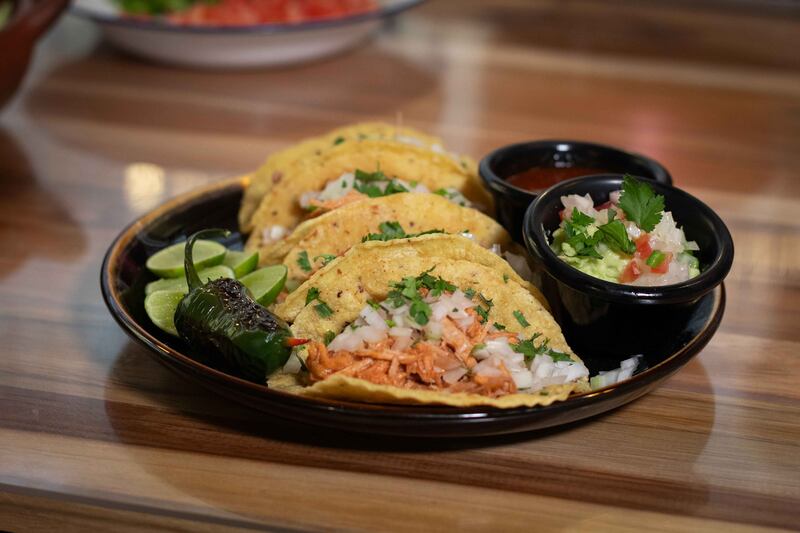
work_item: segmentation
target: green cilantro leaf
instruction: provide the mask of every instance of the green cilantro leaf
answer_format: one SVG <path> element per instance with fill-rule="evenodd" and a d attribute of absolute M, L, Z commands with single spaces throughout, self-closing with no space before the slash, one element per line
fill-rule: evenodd
<path fill-rule="evenodd" d="M 319 298 L 320 293 L 319 289 L 315 287 L 312 287 L 308 289 L 306 297 L 305 304 L 306 305 L 310 304 L 313 301 Z"/>
<path fill-rule="evenodd" d="M 324 266 L 334 260 L 337 256 L 333 254 L 320 254 L 314 258 L 314 261 L 318 261 L 316 260 L 322 259 L 322 265 Z"/>
<path fill-rule="evenodd" d="M 307 251 L 304 250 L 299 253 L 297 261 L 298 266 L 305 272 L 310 272 L 312 269 L 309 259 Z"/>
<path fill-rule="evenodd" d="M 379 181 L 388 181 L 388 179 L 382 171 L 378 170 L 371 173 L 356 169 L 354 172 L 354 176 L 356 180 L 365 183 L 369 183 Z"/>
<path fill-rule="evenodd" d="M 522 353 L 525 357 L 526 362 L 530 362 L 536 355 L 547 355 L 551 357 L 554 362 L 559 361 L 573 361 L 568 355 L 549 348 L 549 338 L 543 339 L 541 343 L 537 346 L 535 342 L 542 334 L 537 332 L 532 335 L 529 339 L 520 341 L 511 348 L 518 353 Z"/>
<path fill-rule="evenodd" d="M 567 354 L 550 349 L 547 354 L 552 358 L 554 362 L 562 361 L 573 362 L 572 358 Z"/>
<path fill-rule="evenodd" d="M 390 195 L 392 194 L 408 192 L 408 189 L 401 183 L 397 179 L 392 179 L 385 188 L 383 192 L 384 195 Z"/>
<path fill-rule="evenodd" d="M 625 225 L 619 220 L 613 220 L 606 224 L 599 226 L 598 233 L 602 233 L 604 239 L 609 245 L 625 254 L 631 255 L 636 252 L 636 245 L 629 237 Z"/>
<path fill-rule="evenodd" d="M 506 326 L 497 322 L 494 322 L 493 325 L 497 330 L 501 331 L 506 329 Z"/>
<path fill-rule="evenodd" d="M 627 219 L 636 223 L 638 227 L 647 232 L 651 232 L 661 219 L 664 208 L 664 196 L 656 195 L 650 185 L 634 178 L 629 175 L 624 175 L 622 193 L 619 202 L 619 206 L 625 213 Z"/>
<path fill-rule="evenodd" d="M 333 331 L 329 330 L 325 332 L 324 337 L 324 344 L 327 346 L 336 336 L 336 335 Z"/>
<path fill-rule="evenodd" d="M 328 306 L 328 304 L 321 300 L 317 300 L 320 302 L 313 307 L 317 313 L 320 317 L 325 318 L 329 317 L 333 314 L 333 310 Z"/>
<path fill-rule="evenodd" d="M 417 324 L 424 326 L 428 323 L 432 312 L 431 307 L 417 295 L 417 298 L 413 299 L 409 311 L 411 316 Z"/>
<path fill-rule="evenodd" d="M 526 319 L 522 312 L 518 310 L 514 310 L 513 313 L 518 322 L 522 327 L 526 327 L 530 326 L 530 324 Z"/>
<path fill-rule="evenodd" d="M 333 146 L 338 145 L 344 142 L 345 142 L 346 139 L 344 137 L 340 136 L 333 141 Z"/>

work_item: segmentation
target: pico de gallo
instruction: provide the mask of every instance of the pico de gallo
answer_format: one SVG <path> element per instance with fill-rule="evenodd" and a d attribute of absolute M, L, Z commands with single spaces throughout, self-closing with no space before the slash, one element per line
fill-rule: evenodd
<path fill-rule="evenodd" d="M 664 209 L 664 196 L 656 194 L 647 183 L 625 175 L 622 189 L 611 193 L 607 202 L 596 205 L 589 195 L 569 195 L 561 197 L 562 206 L 560 227 L 553 232 L 551 247 L 560 259 L 585 273 L 607 281 L 640 286 L 657 286 L 679 283 L 700 275 L 699 262 L 694 254 L 700 249 L 694 241 L 687 241 L 683 229 L 676 224 L 671 212 Z"/>

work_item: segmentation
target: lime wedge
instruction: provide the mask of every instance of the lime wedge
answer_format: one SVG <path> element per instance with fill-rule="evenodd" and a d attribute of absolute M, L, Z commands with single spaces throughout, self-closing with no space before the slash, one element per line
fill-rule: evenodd
<path fill-rule="evenodd" d="M 165 278 L 178 278 L 184 276 L 184 260 L 185 242 L 181 242 L 160 250 L 149 258 L 146 263 L 147 268 L 156 275 Z M 227 249 L 222 245 L 216 242 L 208 240 L 197 240 L 194 245 L 192 258 L 195 266 L 198 270 L 220 264 L 223 260 Z"/>
<path fill-rule="evenodd" d="M 257 267 L 259 255 L 257 251 L 251 252 L 230 251 L 230 249 L 225 256 L 222 264 L 231 268 L 233 271 L 237 279 L 252 272 Z"/>
<path fill-rule="evenodd" d="M 176 336 L 178 335 L 174 325 L 174 316 L 178 305 L 184 296 L 184 293 L 179 291 L 158 291 L 148 295 L 145 299 L 144 304 L 145 310 L 148 316 L 155 325 L 164 331 Z"/>
<path fill-rule="evenodd" d="M 145 287 L 145 295 L 149 295 L 158 291 L 179 291 L 185 294 L 188 292 L 188 284 L 185 277 L 175 278 L 164 278 L 148 283 Z M 197 274 L 203 284 L 211 280 L 221 278 L 234 278 L 234 271 L 229 267 L 222 265 L 218 265 L 204 269 Z"/>
<path fill-rule="evenodd" d="M 262 268 L 244 276 L 240 280 L 251 292 L 258 303 L 265 306 L 271 304 L 276 298 L 284 286 L 287 276 L 287 268 L 283 265 L 275 265 Z"/>

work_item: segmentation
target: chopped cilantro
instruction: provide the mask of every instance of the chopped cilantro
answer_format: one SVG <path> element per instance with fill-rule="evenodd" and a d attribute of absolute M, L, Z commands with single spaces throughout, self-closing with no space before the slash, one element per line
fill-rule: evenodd
<path fill-rule="evenodd" d="M 428 323 L 432 311 L 430 306 L 417 295 L 417 298 L 413 299 L 409 311 L 411 317 L 420 325 L 425 325 Z"/>
<path fill-rule="evenodd" d="M 313 307 L 320 317 L 325 318 L 329 317 L 333 314 L 333 310 L 323 301 L 318 299 L 319 303 Z"/>
<path fill-rule="evenodd" d="M 362 238 L 362 242 L 373 241 L 386 241 L 403 238 L 411 238 L 423 235 L 437 233 L 444 233 L 444 230 L 433 229 L 418 233 L 412 234 L 407 234 L 398 221 L 384 221 L 379 224 L 379 229 L 380 233 L 370 233 Z"/>
<path fill-rule="evenodd" d="M 382 195 L 389 195 L 399 193 L 408 192 L 408 189 L 401 183 L 397 179 L 392 179 L 385 188 Z"/>
<path fill-rule="evenodd" d="M 372 198 L 380 197 L 384 195 L 383 190 L 377 185 L 370 183 L 363 184 L 357 180 L 354 184 L 354 188 L 359 192 L 368 196 Z"/>
<path fill-rule="evenodd" d="M 486 344 L 484 343 L 478 343 L 473 346 L 471 353 L 473 353 L 486 347 Z"/>
<path fill-rule="evenodd" d="M 660 222 L 664 208 L 664 196 L 656 195 L 650 185 L 634 178 L 629 175 L 624 175 L 622 193 L 619 202 L 619 206 L 625 213 L 626 217 L 644 231 L 649 232 Z"/>
<path fill-rule="evenodd" d="M 329 330 L 325 332 L 324 337 L 324 344 L 327 346 L 336 336 L 336 335 L 333 331 Z"/>
<path fill-rule="evenodd" d="M 319 298 L 320 294 L 319 289 L 315 287 L 311 287 L 308 291 L 306 296 L 305 305 L 308 305 L 314 301 L 319 302 L 313 307 L 316 311 L 322 318 L 326 318 L 332 315 L 333 313 L 332 309 L 328 306 L 326 302 Z"/>
<path fill-rule="evenodd" d="M 369 306 L 376 310 L 377 310 L 380 308 L 380 304 L 376 302 L 373 300 L 368 300 L 367 302 Z"/>
<path fill-rule="evenodd" d="M 413 320 L 422 325 L 428 324 L 432 311 L 429 304 L 424 301 L 420 289 L 427 289 L 429 295 L 438 296 L 444 292 L 454 292 L 458 287 L 440 277 L 435 277 L 430 274 L 432 268 L 416 277 L 407 276 L 400 281 L 391 283 L 391 289 L 387 295 L 387 299 L 395 308 L 400 307 L 408 302 L 410 305 L 409 312 Z"/>
<path fill-rule="evenodd" d="M 299 253 L 297 261 L 298 266 L 305 272 L 310 272 L 312 269 L 309 259 L 307 251 L 304 250 Z"/>
<path fill-rule="evenodd" d="M 513 313 L 518 322 L 522 327 L 526 327 L 530 326 L 530 324 L 526 319 L 522 312 L 518 310 L 514 310 Z"/>
<path fill-rule="evenodd" d="M 314 261 L 318 261 L 316 260 L 322 259 L 322 265 L 324 266 L 334 260 L 337 256 L 333 254 L 320 254 L 314 258 Z"/>
<path fill-rule="evenodd" d="M 480 317 L 481 318 L 481 322 L 484 323 L 488 321 L 488 310 L 481 306 L 474 306 L 474 308 L 477 313 Z"/>
<path fill-rule="evenodd" d="M 508 283 L 509 277 L 508 275 L 504 273 L 502 277 L 503 277 L 503 279 L 504 283 Z"/>
<path fill-rule="evenodd" d="M 471 288 L 468 288 L 464 290 L 463 291 L 465 295 L 468 299 L 472 299 L 475 296 L 476 292 L 475 290 Z"/>
<path fill-rule="evenodd" d="M 553 360 L 555 362 L 561 361 L 565 361 L 569 362 L 573 361 L 571 357 L 564 353 L 556 351 L 551 349 L 548 354 Z"/>
<path fill-rule="evenodd" d="M 497 330 L 501 331 L 506 329 L 506 326 L 497 322 L 494 322 L 493 325 Z"/>
<path fill-rule="evenodd" d="M 537 347 L 535 341 L 543 334 L 536 332 L 528 340 L 521 340 L 511 348 L 518 353 L 522 353 L 525 357 L 526 362 L 530 362 L 536 355 L 548 355 L 555 361 L 573 361 L 568 355 L 554 350 L 549 347 L 549 339 L 545 338 Z"/>
<path fill-rule="evenodd" d="M 388 327 L 392 328 L 396 326 L 396 322 L 394 320 L 390 319 L 386 319 L 385 322 Z"/>
<path fill-rule="evenodd" d="M 344 137 L 340 136 L 339 136 L 333 141 L 333 145 L 338 145 L 344 142 L 345 142 L 346 139 Z"/>
<path fill-rule="evenodd" d="M 604 239 L 611 247 L 616 249 L 625 254 L 632 255 L 636 250 L 636 246 L 629 237 L 625 225 L 619 220 L 614 220 L 598 227 L 598 233 L 602 233 Z"/>
<path fill-rule="evenodd" d="M 602 240 L 604 233 L 597 231 L 593 231 L 589 229 L 589 225 L 593 223 L 594 219 L 580 212 L 577 208 L 574 208 L 570 218 L 563 221 L 563 225 L 566 238 L 564 243 L 569 245 L 574 251 L 576 256 L 586 256 L 600 259 L 602 257 L 596 249 L 596 245 Z"/>
<path fill-rule="evenodd" d="M 385 175 L 381 170 L 377 170 L 371 173 L 356 169 L 354 172 L 355 179 L 364 183 L 369 183 L 379 181 L 389 181 Z"/>
<path fill-rule="evenodd" d="M 319 289 L 315 287 L 312 287 L 308 289 L 305 302 L 305 305 L 307 305 L 313 301 L 319 298 L 320 293 Z"/>

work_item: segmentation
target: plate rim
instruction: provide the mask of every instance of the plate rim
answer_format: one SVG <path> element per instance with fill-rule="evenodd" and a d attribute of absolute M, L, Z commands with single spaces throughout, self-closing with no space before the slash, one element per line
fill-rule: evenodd
<path fill-rule="evenodd" d="M 306 31 L 329 29 L 375 21 L 395 16 L 422 3 L 427 0 L 399 0 L 395 4 L 387 6 L 381 6 L 374 11 L 330 19 L 291 24 L 277 24 L 279 23 L 228 26 L 218 25 L 180 25 L 161 22 L 150 19 L 127 18 L 118 14 L 104 13 L 81 4 L 79 0 L 70 6 L 69 13 L 78 17 L 91 20 L 99 24 L 136 30 L 166 32 L 180 34 L 225 35 L 242 35 L 261 34 L 265 35 L 288 34 Z"/>
<path fill-rule="evenodd" d="M 168 200 L 129 223 L 114 239 L 104 255 L 100 275 L 101 294 L 111 315 L 124 331 L 170 367 L 177 364 L 199 376 L 202 385 L 209 381 L 232 387 L 237 396 L 253 393 L 273 402 L 335 416 L 366 417 L 387 423 L 403 421 L 452 423 L 499 422 L 545 415 L 549 416 L 598 404 L 616 397 L 623 397 L 622 405 L 646 393 L 658 382 L 671 376 L 698 354 L 715 334 L 723 317 L 726 300 L 726 291 L 723 282 L 711 291 L 714 295 L 713 306 L 701 330 L 685 345 L 664 360 L 627 380 L 596 390 L 574 395 L 566 400 L 545 406 L 502 408 L 487 406 L 462 407 L 373 404 L 309 397 L 269 388 L 214 369 L 197 361 L 164 343 L 151 334 L 130 315 L 122 304 L 121 292 L 114 282 L 120 264 L 116 259 L 133 243 L 140 232 L 177 208 L 218 196 L 244 189 L 249 180 L 249 175 L 214 182 L 193 189 Z M 576 416 L 573 421 L 613 409 L 617 405 L 583 416 Z M 568 422 L 557 422 L 548 426 L 560 425 Z"/>

